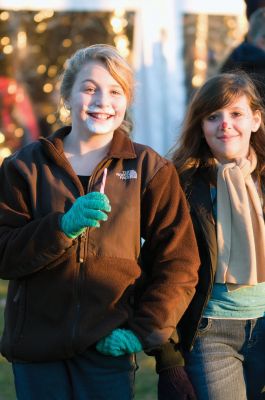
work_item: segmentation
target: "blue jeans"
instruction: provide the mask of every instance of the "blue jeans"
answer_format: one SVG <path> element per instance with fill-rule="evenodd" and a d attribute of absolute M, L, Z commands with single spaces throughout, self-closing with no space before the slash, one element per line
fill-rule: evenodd
<path fill-rule="evenodd" d="M 134 382 L 136 366 L 134 355 L 127 356 L 113 357 L 105 356 L 93 350 L 89 350 L 83 354 L 68 360 L 44 363 L 13 363 L 13 371 L 17 396 L 17 400 L 130 400 L 134 398 Z"/>
<path fill-rule="evenodd" d="M 261 318 L 248 320 L 231 320 L 203 318 L 200 325 L 198 338 L 197 336 L 194 346 L 191 352 L 185 355 L 187 372 L 193 385 L 199 400 L 258 400 L 265 399 L 265 318 Z"/>

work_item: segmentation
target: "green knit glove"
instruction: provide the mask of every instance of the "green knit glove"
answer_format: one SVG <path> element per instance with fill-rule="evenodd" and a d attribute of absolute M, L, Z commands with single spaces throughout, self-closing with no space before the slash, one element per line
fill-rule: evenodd
<path fill-rule="evenodd" d="M 139 340 L 131 330 L 121 329 L 115 329 L 107 336 L 103 338 L 97 343 L 96 348 L 100 353 L 116 357 L 121 355 L 134 353 L 142 351 L 142 345 Z"/>
<path fill-rule="evenodd" d="M 70 238 L 75 238 L 81 234 L 87 227 L 99 227 L 100 225 L 99 221 L 105 221 L 109 218 L 105 212 L 110 212 L 111 208 L 108 197 L 106 195 L 99 192 L 91 192 L 87 194 L 78 198 L 72 206 L 62 217 L 60 223 L 62 231 Z"/>

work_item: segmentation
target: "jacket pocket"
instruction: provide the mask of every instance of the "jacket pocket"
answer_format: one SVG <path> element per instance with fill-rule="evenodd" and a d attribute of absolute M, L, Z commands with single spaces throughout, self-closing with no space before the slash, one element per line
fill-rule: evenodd
<path fill-rule="evenodd" d="M 211 328 L 212 324 L 212 319 L 204 317 L 203 317 L 200 322 L 198 328 L 198 335 L 201 336 L 208 332 Z"/>

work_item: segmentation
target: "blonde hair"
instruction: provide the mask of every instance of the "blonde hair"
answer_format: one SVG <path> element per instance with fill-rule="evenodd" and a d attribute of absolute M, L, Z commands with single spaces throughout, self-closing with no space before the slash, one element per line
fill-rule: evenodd
<path fill-rule="evenodd" d="M 134 81 L 133 70 L 123 57 L 118 52 L 115 47 L 105 44 L 96 44 L 88 47 L 77 50 L 68 61 L 64 72 L 61 78 L 60 95 L 65 104 L 70 97 L 71 93 L 77 75 L 84 65 L 91 61 L 98 61 L 104 64 L 104 65 L 113 78 L 117 81 L 122 88 L 127 99 L 128 105 L 132 103 L 133 99 L 134 85 Z M 120 128 L 128 135 L 132 129 L 132 125 L 127 112 L 125 118 Z"/>

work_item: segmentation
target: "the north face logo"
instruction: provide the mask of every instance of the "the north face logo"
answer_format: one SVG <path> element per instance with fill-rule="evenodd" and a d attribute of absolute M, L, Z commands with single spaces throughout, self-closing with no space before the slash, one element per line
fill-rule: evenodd
<path fill-rule="evenodd" d="M 127 171 L 123 171 L 119 173 L 116 173 L 117 176 L 122 180 L 137 179 L 137 172 L 134 170 L 129 170 Z"/>

